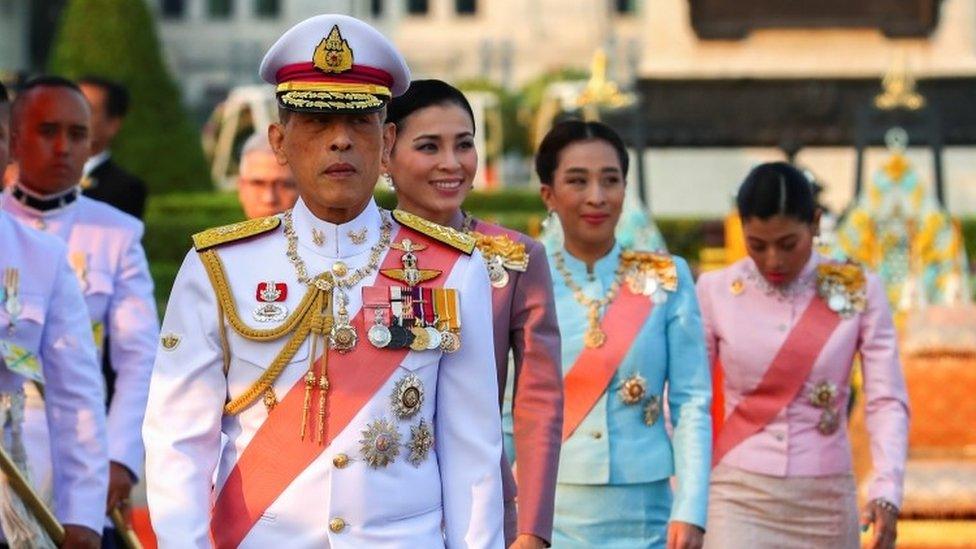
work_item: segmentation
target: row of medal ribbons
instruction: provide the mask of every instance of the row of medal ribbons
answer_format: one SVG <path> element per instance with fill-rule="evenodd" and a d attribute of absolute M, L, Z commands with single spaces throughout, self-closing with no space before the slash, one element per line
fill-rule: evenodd
<path fill-rule="evenodd" d="M 461 348 L 460 332 L 461 328 L 459 295 L 456 289 L 442 288 L 426 288 L 414 286 L 397 286 L 381 287 L 371 286 L 362 289 L 365 324 L 370 325 L 367 336 L 371 344 L 377 348 L 410 349 L 416 351 L 439 349 L 446 353 L 454 353 Z"/>

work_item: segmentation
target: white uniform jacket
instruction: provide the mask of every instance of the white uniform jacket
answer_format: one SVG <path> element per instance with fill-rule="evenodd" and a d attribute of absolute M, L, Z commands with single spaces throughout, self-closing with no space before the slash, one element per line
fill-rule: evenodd
<path fill-rule="evenodd" d="M 143 225 L 139 220 L 109 205 L 81 196 L 65 207 L 45 212 L 36 211 L 16 201 L 7 189 L 2 207 L 26 225 L 38 227 L 66 242 L 68 263 L 81 285 L 89 314 L 89 328 L 96 331 L 96 344 L 100 352 L 107 334 L 109 343 L 108 354 L 116 376 L 113 396 L 107 419 L 109 459 L 125 466 L 137 476 L 142 470 L 144 454 L 141 431 L 159 330 L 152 280 L 142 245 Z M 29 399 L 26 421 L 31 436 L 28 450 L 36 476 L 42 480 L 48 467 L 43 460 L 47 438 L 43 430 L 43 407 Z"/>
<path fill-rule="evenodd" d="M 68 265 L 64 245 L 55 238 L 23 226 L 0 209 L 0 270 L 16 269 L 19 275 L 18 292 L 22 310 L 11 326 L 11 314 L 0 304 L 0 338 L 28 350 L 39 358 L 45 382 L 47 421 L 54 443 L 49 461 L 53 461 L 54 493 L 54 512 L 62 523 L 80 525 L 100 532 L 103 524 L 108 480 L 108 467 L 103 384 L 84 304 L 77 282 Z M 0 392 L 11 393 L 22 391 L 27 378 L 10 371 L 0 358 Z"/>
<path fill-rule="evenodd" d="M 272 503 L 243 539 L 241 547 L 348 548 L 503 547 L 502 491 L 500 474 L 501 438 L 493 357 L 490 287 L 482 258 L 460 253 L 453 269 L 440 275 L 437 285 L 460 290 L 462 346 L 458 352 L 410 351 L 384 385 L 372 396 L 325 450 Z M 262 344 L 245 339 L 228 326 L 229 370 L 225 375 L 217 300 L 199 255 L 189 252 L 176 279 L 163 324 L 163 339 L 179 343 L 157 353 L 144 431 L 147 453 L 148 502 L 160 548 L 210 547 L 210 509 L 232 470 L 269 413 L 259 400 L 238 415 L 223 415 L 222 407 L 250 387 L 274 359 L 287 338 Z M 258 323 L 250 315 L 259 304 L 255 294 L 259 283 L 271 282 L 287 284 L 286 306 L 291 313 L 307 291 L 286 255 L 286 239 L 281 227 L 257 236 L 217 247 L 239 316 L 255 328 L 271 328 L 275 323 Z M 369 262 L 370 249 L 379 241 L 382 213 L 372 201 L 356 219 L 339 226 L 318 220 L 300 200 L 292 211 L 299 252 L 311 276 L 330 270 L 339 259 L 353 272 Z M 369 467 L 359 448 L 367 426 L 379 418 L 394 422 L 404 445 L 421 418 L 433 428 L 434 448 L 416 467 L 407 460 L 408 450 L 403 447 L 397 459 L 385 467 Z M 411 373 L 419 377 L 425 394 L 420 412 L 409 420 L 397 419 L 390 403 L 395 383 Z M 311 341 L 305 340 L 273 387 L 280 399 L 307 372 Z M 362 305 L 362 287 L 374 285 L 375 273 L 348 291 L 350 316 L 355 317 Z M 299 440 L 298 424 L 280 436 Z M 371 345 L 362 332 L 356 349 Z M 314 244 L 313 231 L 320 237 L 321 245 Z M 332 385 L 330 395 L 342 388 Z M 420 269 L 425 257 L 419 252 Z"/>

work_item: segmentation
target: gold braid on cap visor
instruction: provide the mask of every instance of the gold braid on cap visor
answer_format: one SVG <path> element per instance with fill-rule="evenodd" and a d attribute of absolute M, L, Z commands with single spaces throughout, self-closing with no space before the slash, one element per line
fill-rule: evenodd
<path fill-rule="evenodd" d="M 336 83 L 322 82 L 287 82 L 277 85 L 277 94 L 280 102 L 287 106 L 298 109 L 351 110 L 350 111 L 376 109 L 382 106 L 384 102 L 393 96 L 388 87 L 369 84 Z"/>

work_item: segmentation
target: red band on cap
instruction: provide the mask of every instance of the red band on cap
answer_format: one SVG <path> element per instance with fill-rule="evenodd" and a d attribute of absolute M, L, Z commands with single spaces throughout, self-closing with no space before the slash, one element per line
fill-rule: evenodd
<path fill-rule="evenodd" d="M 388 72 L 368 66 L 354 65 L 350 70 L 340 73 L 325 73 L 317 68 L 310 62 L 292 64 L 284 66 L 277 71 L 275 77 L 278 84 L 294 81 L 307 82 L 327 82 L 360 83 L 379 85 L 391 88 L 394 82 L 393 78 Z"/>

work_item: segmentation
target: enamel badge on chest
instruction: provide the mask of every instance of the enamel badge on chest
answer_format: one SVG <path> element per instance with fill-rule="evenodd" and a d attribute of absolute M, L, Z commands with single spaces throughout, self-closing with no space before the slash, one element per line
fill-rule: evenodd
<path fill-rule="evenodd" d="M 2 292 L 0 292 L 0 299 L 8 316 L 8 332 L 13 333 L 15 329 L 16 323 L 22 311 L 22 306 L 19 296 L 19 271 L 17 268 L 9 267 L 4 269 L 3 276 Z"/>
<path fill-rule="evenodd" d="M 287 307 L 283 303 L 287 298 L 287 285 L 284 283 L 279 283 L 272 281 L 258 283 L 256 290 L 256 298 L 259 303 L 258 307 L 252 313 L 253 318 L 259 322 L 280 322 L 286 318 L 288 311 Z"/>

